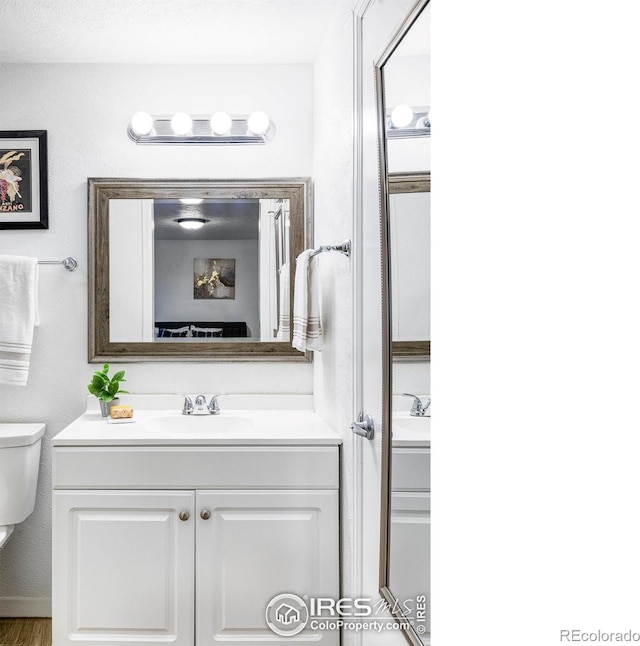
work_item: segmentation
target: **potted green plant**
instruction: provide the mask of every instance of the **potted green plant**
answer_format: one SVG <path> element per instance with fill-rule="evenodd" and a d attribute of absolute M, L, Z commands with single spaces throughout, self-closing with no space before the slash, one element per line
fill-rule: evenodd
<path fill-rule="evenodd" d="M 93 395 L 97 397 L 100 402 L 100 408 L 103 417 L 107 417 L 110 413 L 111 406 L 116 405 L 119 401 L 117 395 L 121 393 L 128 393 L 128 391 L 121 389 L 121 383 L 125 381 L 124 376 L 126 371 L 122 370 L 117 372 L 111 378 L 108 376 L 109 364 L 104 364 L 103 369 L 94 373 L 92 380 L 87 386 L 89 392 Z"/>

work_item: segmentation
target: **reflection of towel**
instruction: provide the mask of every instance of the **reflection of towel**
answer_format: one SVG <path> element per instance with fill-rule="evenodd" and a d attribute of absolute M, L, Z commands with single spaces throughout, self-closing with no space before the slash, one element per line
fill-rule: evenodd
<path fill-rule="evenodd" d="M 279 286 L 279 307 L 280 311 L 279 316 L 278 329 L 276 339 L 279 341 L 290 341 L 290 263 L 285 263 L 280 267 Z"/>
<path fill-rule="evenodd" d="M 37 281 L 38 277 L 37 258 L 0 255 L 0 384 L 19 385 L 26 385 L 28 376 L 29 364 L 34 328 L 38 324 Z"/>
<path fill-rule="evenodd" d="M 296 260 L 296 269 L 294 283 L 293 338 L 293 347 L 303 352 L 307 350 L 314 350 L 318 351 L 322 349 L 322 332 L 320 318 L 320 287 L 317 263 L 311 261 L 312 248 L 302 252 Z"/>

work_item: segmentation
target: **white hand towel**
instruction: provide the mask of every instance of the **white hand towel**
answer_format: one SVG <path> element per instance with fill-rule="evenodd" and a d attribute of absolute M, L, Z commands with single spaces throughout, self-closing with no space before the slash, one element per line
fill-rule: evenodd
<path fill-rule="evenodd" d="M 279 291 L 280 295 L 279 300 L 280 311 L 279 315 L 278 328 L 276 339 L 279 341 L 290 341 L 290 263 L 285 263 L 280 267 L 279 284 Z"/>
<path fill-rule="evenodd" d="M 38 273 L 37 258 L 0 255 L 0 384 L 17 385 L 25 386 L 27 382 L 34 327 L 39 325 L 38 306 Z"/>
<path fill-rule="evenodd" d="M 312 248 L 302 252 L 296 260 L 296 269 L 294 283 L 293 336 L 292 346 L 303 352 L 307 350 L 321 351 L 322 347 L 322 331 L 320 317 L 320 285 L 317 262 L 311 260 Z"/>

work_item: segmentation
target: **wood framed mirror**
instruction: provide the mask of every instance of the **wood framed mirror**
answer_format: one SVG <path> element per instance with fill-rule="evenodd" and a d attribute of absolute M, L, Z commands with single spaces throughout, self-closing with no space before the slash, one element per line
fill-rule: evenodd
<path fill-rule="evenodd" d="M 394 361 L 422 361 L 430 359 L 430 239 L 430 214 L 427 204 L 430 198 L 431 184 L 430 172 L 409 172 L 405 173 L 390 173 L 388 178 L 390 259 L 394 269 L 391 274 L 392 310 L 393 314 L 392 353 Z"/>
<path fill-rule="evenodd" d="M 222 180 L 89 178 L 89 361 L 145 362 L 150 361 L 310 361 L 310 356 L 293 349 L 291 342 L 295 257 L 312 245 L 311 182 L 309 178 Z"/>

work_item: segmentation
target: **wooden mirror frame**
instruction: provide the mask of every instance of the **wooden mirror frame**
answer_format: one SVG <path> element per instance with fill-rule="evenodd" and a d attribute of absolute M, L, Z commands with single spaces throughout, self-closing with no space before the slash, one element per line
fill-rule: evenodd
<path fill-rule="evenodd" d="M 99 178 L 88 178 L 88 210 L 89 320 L 88 362 L 116 361 L 121 362 L 152 362 L 159 361 L 200 362 L 223 361 L 311 361 L 311 353 L 302 353 L 292 347 L 291 342 L 196 342 L 192 343 L 110 342 L 110 329 L 109 272 L 109 199 L 176 199 L 197 196 L 207 198 L 271 199 L 281 198 L 290 200 L 290 257 L 294 276 L 294 259 L 306 248 L 312 247 L 311 178 L 247 179 L 222 180 Z M 290 319 L 293 322 L 293 280 L 291 280 Z"/>

